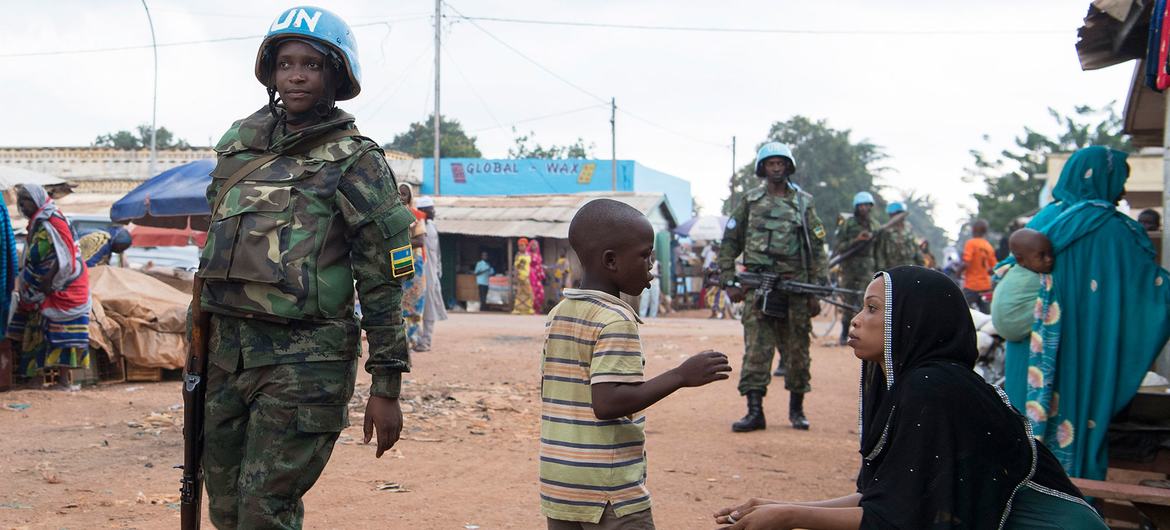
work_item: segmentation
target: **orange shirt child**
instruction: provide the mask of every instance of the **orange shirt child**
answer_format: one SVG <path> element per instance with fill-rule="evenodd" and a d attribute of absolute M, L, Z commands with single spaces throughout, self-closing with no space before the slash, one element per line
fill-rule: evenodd
<path fill-rule="evenodd" d="M 996 263 L 994 249 L 990 243 L 984 238 L 973 237 L 966 242 L 962 257 L 963 262 L 967 265 L 964 272 L 963 288 L 973 291 L 988 291 L 992 289 L 991 276 L 991 271 Z"/>

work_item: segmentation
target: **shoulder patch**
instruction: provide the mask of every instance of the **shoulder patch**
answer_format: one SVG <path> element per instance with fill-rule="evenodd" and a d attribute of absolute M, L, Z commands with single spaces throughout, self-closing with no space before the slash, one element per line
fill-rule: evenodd
<path fill-rule="evenodd" d="M 825 240 L 826 234 L 823 225 L 817 224 L 813 229 L 814 234 L 818 239 Z"/>
<path fill-rule="evenodd" d="M 728 230 L 733 230 L 737 226 L 737 222 L 734 217 L 730 218 L 729 218 L 726 224 L 725 228 Z"/>
<path fill-rule="evenodd" d="M 413 254 L 410 243 L 408 244 L 391 250 L 390 253 L 392 272 L 392 276 L 395 278 L 410 276 L 414 275 L 415 270 Z"/>

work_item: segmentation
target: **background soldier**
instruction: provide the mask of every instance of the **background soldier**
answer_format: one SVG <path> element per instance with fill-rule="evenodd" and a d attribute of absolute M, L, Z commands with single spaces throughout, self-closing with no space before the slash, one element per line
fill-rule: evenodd
<path fill-rule="evenodd" d="M 820 310 L 818 298 L 806 295 L 781 295 L 787 303 L 787 319 L 763 315 L 755 290 L 745 292 L 735 279 L 735 260 L 742 253 L 745 267 L 751 272 L 773 272 L 785 279 L 806 282 L 821 282 L 825 271 L 824 228 L 812 205 L 812 197 L 789 180 L 797 167 L 789 146 L 771 141 L 760 148 L 756 161 L 756 176 L 766 179 L 766 187 L 749 192 L 735 208 L 727 222 L 718 259 L 722 281 L 733 301 L 745 300 L 742 321 L 744 326 L 745 352 L 738 391 L 747 398 L 747 415 L 732 425 L 733 432 L 743 432 L 764 429 L 766 425 L 762 404 L 771 378 L 770 367 L 774 351 L 779 348 L 786 367 L 785 387 L 790 393 L 789 419 L 795 429 L 809 429 L 809 423 L 803 411 L 803 397 L 810 391 L 809 356 L 811 320 Z"/>
<path fill-rule="evenodd" d="M 350 115 L 334 107 L 334 101 L 354 98 L 361 88 L 354 36 L 345 22 L 327 10 L 301 6 L 283 12 L 272 25 L 257 54 L 255 76 L 268 89 L 268 104 L 232 126 L 216 146 L 219 158 L 207 196 L 213 205 L 211 225 L 197 275 L 204 281 L 200 308 L 210 316 L 203 459 L 211 520 L 217 528 L 300 528 L 303 520 L 302 497 L 320 476 L 341 430 L 348 425 L 347 404 L 353 394 L 362 330 L 367 333 L 370 357 L 365 365 L 373 380 L 365 412 L 365 439 L 377 428 L 378 458 L 397 441 L 403 420 L 398 400 L 402 374 L 410 365 L 400 306 L 402 281 L 414 272 L 408 229 L 414 218 L 398 199 L 395 180 L 376 141 L 360 136 Z M 354 280 L 364 310 L 360 325 L 354 314 Z"/>
<path fill-rule="evenodd" d="M 840 287 L 863 292 L 872 279 L 872 275 L 876 269 L 872 241 L 874 231 L 878 228 L 878 224 L 869 216 L 874 204 L 874 198 L 869 192 L 860 191 L 853 198 L 853 216 L 839 216 L 836 234 L 835 254 L 840 254 L 856 244 L 864 246 L 840 263 Z M 839 340 L 840 346 L 847 342 L 849 325 L 854 315 L 853 311 L 842 308 L 842 328 Z M 844 299 L 846 304 L 861 307 L 861 295 L 845 295 Z"/>
<path fill-rule="evenodd" d="M 910 227 L 903 216 L 903 219 L 891 224 L 877 236 L 874 243 L 875 263 L 875 272 L 881 270 L 888 270 L 894 267 L 905 265 L 923 265 L 924 261 L 918 245 Z M 891 202 L 887 207 L 887 214 L 892 217 L 907 210 L 902 202 Z"/>

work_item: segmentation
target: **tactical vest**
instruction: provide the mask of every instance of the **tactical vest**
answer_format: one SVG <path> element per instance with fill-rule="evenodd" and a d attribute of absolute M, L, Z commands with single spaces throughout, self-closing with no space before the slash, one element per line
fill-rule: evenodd
<path fill-rule="evenodd" d="M 747 197 L 748 223 L 743 254 L 745 265 L 750 269 L 757 269 L 763 267 L 782 274 L 795 273 L 803 273 L 802 250 L 804 246 L 804 212 L 809 199 L 794 189 L 792 194 L 785 198 L 768 196 L 765 192 L 757 192 Z"/>
<path fill-rule="evenodd" d="M 345 223 L 335 204 L 338 185 L 343 173 L 367 151 L 379 149 L 373 141 L 362 137 L 350 137 L 313 148 L 302 155 L 283 155 L 255 170 L 229 189 L 222 190 L 223 183 L 243 166 L 264 153 L 251 149 L 223 152 L 213 174 L 213 188 L 226 194 L 217 210 L 212 213 L 207 242 L 202 253 L 198 275 L 206 280 L 202 306 L 209 312 L 279 320 L 326 320 L 353 316 L 354 282 Z"/>

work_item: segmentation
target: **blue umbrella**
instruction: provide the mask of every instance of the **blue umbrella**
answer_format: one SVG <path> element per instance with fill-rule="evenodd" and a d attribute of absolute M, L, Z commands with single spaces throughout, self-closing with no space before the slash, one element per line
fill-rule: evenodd
<path fill-rule="evenodd" d="M 165 171 L 147 180 L 112 205 L 109 217 L 115 222 L 132 222 L 138 225 L 168 228 L 191 228 L 204 231 L 208 229 L 210 210 L 205 194 L 212 180 L 210 174 L 216 164 L 216 160 L 197 160 Z"/>

